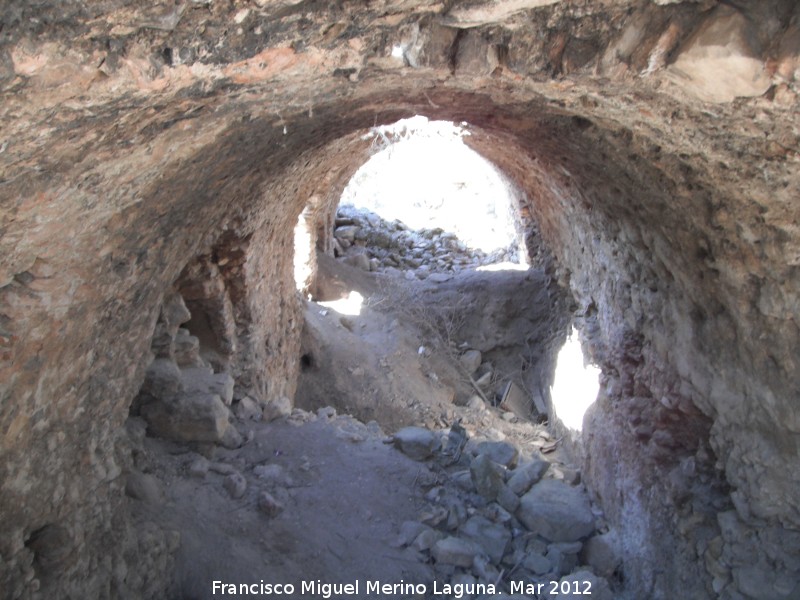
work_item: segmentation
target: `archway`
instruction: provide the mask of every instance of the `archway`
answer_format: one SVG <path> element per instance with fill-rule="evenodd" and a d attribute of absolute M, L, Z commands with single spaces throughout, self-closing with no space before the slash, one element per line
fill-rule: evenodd
<path fill-rule="evenodd" d="M 13 595 L 164 596 L 175 540 L 152 525 L 132 527 L 123 491 L 138 431 L 122 427 L 140 385 L 163 299 L 184 268 L 225 236 L 250 240 L 236 274 L 250 325 L 237 333 L 236 369 L 238 386 L 272 408 L 292 396 L 300 364 L 300 314 L 291 272 L 292 229 L 303 207 L 329 232 L 336 198 L 369 151 L 360 134 L 414 114 L 473 125 L 469 143 L 526 192 L 528 212 L 557 260 L 546 275 L 570 290 L 590 359 L 603 367 L 600 396 L 582 437 L 589 456 L 581 475 L 620 532 L 626 567 L 625 592 L 634 597 L 666 595 L 675 588 L 726 597 L 795 596 L 798 568 L 797 381 L 797 187 L 797 7 L 795 2 L 525 2 L 499 7 L 494 3 L 342 3 L 201 3 L 158 9 L 112 1 L 96 6 L 11 2 L 3 13 L 0 83 L 4 95 L 0 229 L 0 358 L 2 455 L 0 459 L 0 584 Z"/>

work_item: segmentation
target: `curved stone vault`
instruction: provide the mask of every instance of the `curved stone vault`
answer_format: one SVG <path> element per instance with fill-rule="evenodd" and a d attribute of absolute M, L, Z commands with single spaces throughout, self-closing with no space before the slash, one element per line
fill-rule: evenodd
<path fill-rule="evenodd" d="M 149 360 L 149 347 L 163 301 L 188 265 L 200 259 L 232 306 L 229 370 L 244 389 L 268 402 L 293 393 L 299 365 L 301 316 L 292 273 L 292 230 L 304 208 L 324 227 L 350 175 L 370 156 L 370 128 L 417 114 L 469 124 L 468 143 L 522 189 L 526 214 L 556 258 L 558 281 L 572 294 L 585 351 L 602 369 L 602 390 L 577 446 L 591 493 L 622 532 L 629 595 L 664 599 L 681 589 L 688 598 L 790 598 L 800 590 L 800 301 L 799 158 L 800 9 L 792 0 L 717 2 L 713 0 L 489 1 L 379 0 L 367 3 L 276 0 L 199 0 L 157 3 L 12 1 L 0 9 L 0 563 L 0 586 L 10 598 L 33 598 L 54 588 L 87 597 L 123 597 L 116 576 L 137 570 L 145 543 L 128 527 L 121 475 L 129 459 L 123 426 Z M 170 574 L 151 574 L 150 579 L 129 579 L 133 594 L 156 594 Z"/>

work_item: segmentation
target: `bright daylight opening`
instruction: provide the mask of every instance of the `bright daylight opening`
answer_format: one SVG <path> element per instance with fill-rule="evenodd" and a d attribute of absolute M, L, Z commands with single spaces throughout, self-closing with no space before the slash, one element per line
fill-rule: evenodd
<path fill-rule="evenodd" d="M 464 143 L 464 137 L 470 135 L 465 122 L 460 125 L 418 116 L 386 126 L 374 127 L 363 138 L 372 140 L 374 154 L 353 176 L 342 194 L 336 224 L 336 255 L 361 268 L 382 271 L 389 267 L 404 270 L 409 278 L 413 269 L 421 279 L 438 270 L 441 277 L 460 269 L 495 270 L 526 270 L 528 266 L 523 227 L 518 213 L 521 192 L 490 163 Z M 304 210 L 296 225 L 294 264 L 297 290 L 307 290 L 310 284 L 314 251 L 311 216 Z"/>
<path fill-rule="evenodd" d="M 600 369 L 592 364 L 585 364 L 584 357 L 577 330 L 573 327 L 571 334 L 558 354 L 554 381 L 551 391 L 552 404 L 555 415 L 569 428 L 579 432 L 582 430 L 584 414 L 595 401 L 599 390 Z"/>
<path fill-rule="evenodd" d="M 312 270 L 311 263 L 313 250 L 312 245 L 311 228 L 314 224 L 310 222 L 309 215 L 307 207 L 300 215 L 294 230 L 294 256 L 293 261 L 295 285 L 297 290 L 301 290 L 306 289 L 309 284 Z"/>
<path fill-rule="evenodd" d="M 386 220 L 398 220 L 412 229 L 439 228 L 452 233 L 469 248 L 489 253 L 513 245 L 519 246 L 519 235 L 515 223 L 515 195 L 511 185 L 494 166 L 465 144 L 462 138 L 470 134 L 466 127 L 443 121 L 429 121 L 426 117 L 417 116 L 389 126 L 373 128 L 369 134 L 381 150 L 374 155 L 357 171 L 342 194 L 341 205 L 370 210 Z M 516 252 L 523 261 L 525 252 Z"/>
<path fill-rule="evenodd" d="M 356 291 L 350 291 L 345 297 L 335 300 L 318 302 L 320 305 L 333 310 L 343 315 L 356 316 L 360 315 L 364 299 L 362 295 Z"/>

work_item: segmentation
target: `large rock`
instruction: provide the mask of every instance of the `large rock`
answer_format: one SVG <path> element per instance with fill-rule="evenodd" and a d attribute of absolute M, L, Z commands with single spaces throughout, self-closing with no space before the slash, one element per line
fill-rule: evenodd
<path fill-rule="evenodd" d="M 205 442 L 218 443 L 226 447 L 233 448 L 240 446 L 242 442 L 241 436 L 229 421 L 230 412 L 218 395 L 203 393 L 196 394 L 181 394 L 168 401 L 151 403 L 142 408 L 142 414 L 154 435 L 180 442 Z"/>
<path fill-rule="evenodd" d="M 247 481 L 241 473 L 235 472 L 226 477 L 223 482 L 223 486 L 233 499 L 238 499 L 245 495 L 247 487 Z"/>
<path fill-rule="evenodd" d="M 268 492 L 264 491 L 259 494 L 257 501 L 257 506 L 260 512 L 271 518 L 278 516 L 284 509 L 284 505 Z"/>
<path fill-rule="evenodd" d="M 712 12 L 679 52 L 677 58 L 667 71 L 672 80 L 693 95 L 703 100 L 720 103 L 729 102 L 738 97 L 762 96 L 771 86 L 771 78 L 756 42 L 757 37 L 753 23 L 743 14 L 731 6 L 721 5 Z"/>
<path fill-rule="evenodd" d="M 582 546 L 581 542 L 559 542 L 550 544 L 547 551 L 546 556 L 552 567 L 552 570 L 555 575 L 560 577 L 569 573 L 575 568 L 578 563 L 578 554 L 581 550 Z"/>
<path fill-rule="evenodd" d="M 187 465 L 187 473 L 192 477 L 205 478 L 209 470 L 210 462 L 204 457 L 200 456 Z"/>
<path fill-rule="evenodd" d="M 544 460 L 534 459 L 533 461 L 521 466 L 514 470 L 508 482 L 508 487 L 516 494 L 521 495 L 528 491 L 532 486 L 539 481 L 548 470 L 550 463 Z"/>
<path fill-rule="evenodd" d="M 470 518 L 459 531 L 459 535 L 479 545 L 494 564 L 499 564 L 509 547 L 511 540 L 511 534 L 509 530 L 502 525 L 494 523 L 483 517 L 477 515 Z"/>
<path fill-rule="evenodd" d="M 516 516 L 529 530 L 553 542 L 566 542 L 577 541 L 591 534 L 595 528 L 595 522 L 588 498 L 584 491 L 557 480 L 547 479 L 533 486 L 530 491 L 523 496 Z"/>
<path fill-rule="evenodd" d="M 199 367 L 204 365 L 199 353 L 199 339 L 189 333 L 186 329 L 180 328 L 174 338 L 172 346 L 174 359 L 177 364 L 182 367 Z"/>
<path fill-rule="evenodd" d="M 125 492 L 128 496 L 142 501 L 149 504 L 157 505 L 163 503 L 163 494 L 160 482 L 153 475 L 142 473 L 138 471 L 133 471 L 127 476 Z"/>
<path fill-rule="evenodd" d="M 263 420 L 269 422 L 284 417 L 288 417 L 292 412 L 292 405 L 291 400 L 287 397 L 281 396 L 266 404 L 263 408 Z"/>
<path fill-rule="evenodd" d="M 150 399 L 165 400 L 173 397 L 183 389 L 182 376 L 181 372 L 177 365 L 171 360 L 164 358 L 158 358 L 150 363 L 145 372 L 145 378 L 139 393 L 146 396 Z"/>
<path fill-rule="evenodd" d="M 552 566 L 549 560 L 541 554 L 537 553 L 527 553 L 523 561 L 523 566 L 536 575 L 543 575 L 547 573 L 551 570 Z"/>
<path fill-rule="evenodd" d="M 370 259 L 368 255 L 364 253 L 359 253 L 347 257 L 341 260 L 347 264 L 356 268 L 366 271 L 371 271 L 371 266 Z"/>
<path fill-rule="evenodd" d="M 190 320 L 191 315 L 185 304 L 183 298 L 178 292 L 170 291 L 164 297 L 159 318 L 151 342 L 151 348 L 157 358 L 173 358 L 173 343 L 181 324 Z"/>
<path fill-rule="evenodd" d="M 395 433 L 393 437 L 393 443 L 399 450 L 414 460 L 422 461 L 430 457 L 438 448 L 440 444 L 440 440 L 435 433 L 423 428 L 414 426 L 404 428 Z"/>
<path fill-rule="evenodd" d="M 505 510 L 512 514 L 519 508 L 520 502 L 519 496 L 512 491 L 510 489 L 507 485 L 502 485 L 498 491 L 496 499 L 497 503 Z"/>
<path fill-rule="evenodd" d="M 466 403 L 466 407 L 472 410 L 485 411 L 486 409 L 486 405 L 484 401 L 481 397 L 476 394 L 471 396 Z"/>
<path fill-rule="evenodd" d="M 334 236 L 340 240 L 346 240 L 352 243 L 355 239 L 356 234 L 360 231 L 360 227 L 356 225 L 345 225 L 336 228 L 334 232 Z"/>
<path fill-rule="evenodd" d="M 187 394 L 198 393 L 204 393 L 218 395 L 225 405 L 229 406 L 232 402 L 235 382 L 231 376 L 226 373 L 215 373 L 209 368 L 188 368 L 182 370 L 182 380 L 183 388 Z"/>
<path fill-rule="evenodd" d="M 427 529 L 419 533 L 411 545 L 411 547 L 418 551 L 422 552 L 431 550 L 435 545 L 437 543 L 445 537 L 445 534 L 437 530 L 428 527 Z"/>
<path fill-rule="evenodd" d="M 470 472 L 474 486 L 479 494 L 488 500 L 495 500 L 501 489 L 504 485 L 505 476 L 503 467 L 494 462 L 486 454 L 479 454 L 472 462 L 470 466 Z"/>
<path fill-rule="evenodd" d="M 168 330 L 166 325 L 160 320 L 156 324 L 151 343 L 151 350 L 157 359 L 163 358 L 171 360 L 174 358 L 173 353 L 173 341 L 174 337 Z"/>
<path fill-rule="evenodd" d="M 410 545 L 423 531 L 430 530 L 432 529 L 428 526 L 418 521 L 404 521 L 401 525 L 398 538 L 395 544 L 397 547 Z"/>
<path fill-rule="evenodd" d="M 475 488 L 470 471 L 468 470 L 463 470 L 452 474 L 451 479 L 456 486 L 463 490 L 468 492 L 472 492 L 476 491 Z"/>
<path fill-rule="evenodd" d="M 165 325 L 170 334 L 174 336 L 181 324 L 185 323 L 191 319 L 191 314 L 187 307 L 181 294 L 175 291 L 171 291 L 165 295 L 161 309 L 160 319 Z"/>
<path fill-rule="evenodd" d="M 617 543 L 615 535 L 611 532 L 594 536 L 585 542 L 580 555 L 582 563 L 591 567 L 594 572 L 603 577 L 611 577 L 621 562 L 621 558 L 617 549 Z"/>
<path fill-rule="evenodd" d="M 471 567 L 474 558 L 482 552 L 481 548 L 478 545 L 471 541 L 450 536 L 439 541 L 432 547 L 432 555 L 436 561 L 438 563 L 462 567 Z"/>
<path fill-rule="evenodd" d="M 254 400 L 247 396 L 246 396 L 233 405 L 232 409 L 236 417 L 242 420 L 247 420 L 260 421 L 262 418 L 262 409 Z"/>
<path fill-rule="evenodd" d="M 482 355 L 480 351 L 472 349 L 463 353 L 459 358 L 459 362 L 464 369 L 471 375 L 477 371 L 482 362 Z"/>
<path fill-rule="evenodd" d="M 517 463 L 519 452 L 517 448 L 508 442 L 500 441 L 486 441 L 478 443 L 476 451 L 479 455 L 485 454 L 494 462 L 509 468 L 513 468 Z"/>

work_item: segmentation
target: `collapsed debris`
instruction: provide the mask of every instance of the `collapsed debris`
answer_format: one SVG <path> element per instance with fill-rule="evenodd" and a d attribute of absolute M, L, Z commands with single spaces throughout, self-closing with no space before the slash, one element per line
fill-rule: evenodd
<path fill-rule="evenodd" d="M 489 253 L 477 248 L 470 248 L 453 233 L 444 231 L 440 228 L 413 230 L 398 220 L 389 222 L 369 210 L 340 205 L 335 222 L 334 239 L 334 254 L 347 264 L 368 271 L 373 271 L 402 276 L 408 279 L 429 279 L 435 282 L 445 281 L 458 271 L 505 262 L 519 263 L 519 250 L 514 243 Z"/>
<path fill-rule="evenodd" d="M 555 583 L 569 589 L 569 582 L 589 582 L 593 597 L 610 599 L 619 563 L 613 532 L 603 532 L 602 518 L 595 512 L 583 487 L 564 482 L 564 468 L 550 469 L 551 463 L 537 451 L 522 453 L 513 443 L 484 440 L 476 443 L 469 439 L 466 452 L 455 463 L 450 458 L 455 440 L 467 438 L 466 430 L 457 422 L 449 431 L 434 432 L 415 427 L 399 431 L 390 439 L 398 450 L 415 460 L 428 461 L 432 471 L 442 474 L 422 487 L 430 506 L 421 512 L 419 521 L 407 521 L 400 526 L 395 545 L 407 548 L 422 563 L 432 562 L 436 581 L 457 585 L 467 581 L 494 586 L 507 592 L 535 589 L 538 584 Z M 435 448 L 430 447 L 434 440 L 439 442 Z"/>

